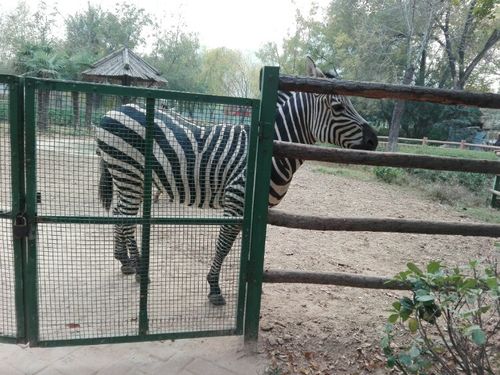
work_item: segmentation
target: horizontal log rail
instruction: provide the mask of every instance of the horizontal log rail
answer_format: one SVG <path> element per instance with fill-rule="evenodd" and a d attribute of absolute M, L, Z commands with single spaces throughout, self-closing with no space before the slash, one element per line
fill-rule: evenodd
<path fill-rule="evenodd" d="M 460 158 L 442 157 L 401 153 L 378 152 L 357 150 L 335 149 L 337 148 L 315 146 L 277 141 L 274 141 L 273 155 L 279 157 L 285 157 L 306 160 L 312 160 L 345 164 L 356 164 L 382 166 L 409 168 L 416 168 L 440 170 L 482 173 L 500 174 L 500 161 L 492 160 L 480 160 Z"/>
<path fill-rule="evenodd" d="M 327 273 L 309 272 L 295 271 L 273 270 L 265 270 L 263 277 L 263 282 L 268 283 L 301 283 L 344 286 L 353 287 L 375 289 L 410 290 L 412 285 L 396 281 L 389 278 L 382 277 L 368 276 L 340 273 Z"/>
<path fill-rule="evenodd" d="M 456 90 L 440 89 L 418 86 L 400 85 L 340 80 L 325 79 L 284 75 L 280 75 L 279 86 L 279 90 L 292 91 L 297 91 L 330 94 L 338 94 L 378 99 L 385 98 L 429 102 L 449 105 L 454 104 L 487 108 L 493 108 L 500 109 L 500 94 L 486 93 L 474 93 Z"/>
<path fill-rule="evenodd" d="M 383 218 L 363 218 L 349 217 L 343 218 L 310 216 L 287 213 L 281 210 L 274 209 L 270 209 L 268 213 L 268 224 L 272 225 L 298 229 L 330 231 L 355 231 L 378 232 L 407 233 L 446 235 L 475 236 L 500 238 L 500 224 L 488 224 L 453 222 L 445 222 L 418 220 L 401 219 Z"/>

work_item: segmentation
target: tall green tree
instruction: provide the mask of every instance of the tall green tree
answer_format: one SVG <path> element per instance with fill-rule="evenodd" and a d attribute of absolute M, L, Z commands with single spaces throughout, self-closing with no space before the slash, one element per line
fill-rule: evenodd
<path fill-rule="evenodd" d="M 180 20 L 174 28 L 167 30 L 161 30 L 158 26 L 158 31 L 155 37 L 153 52 L 147 58 L 150 63 L 162 72 L 162 74 L 168 81 L 168 87 L 173 90 L 188 91 L 194 92 L 202 90 L 200 75 L 201 77 L 202 52 L 197 33 L 184 32 L 185 26 Z"/>
<path fill-rule="evenodd" d="M 254 97 L 258 95 L 258 74 L 259 70 L 258 66 L 250 62 L 250 60 L 244 56 L 242 52 L 224 47 L 207 50 L 203 56 L 203 60 L 201 73 L 202 81 L 206 91 L 212 94 L 243 97 Z"/>
<path fill-rule="evenodd" d="M 18 51 L 14 63 L 15 72 L 23 75 L 42 78 L 59 78 L 64 62 L 64 57 L 52 46 L 48 44 L 27 44 Z M 48 130 L 48 114 L 50 98 L 50 90 L 40 89 L 37 92 L 38 101 L 37 110 L 38 111 L 37 122 L 38 128 L 42 131 Z"/>
<path fill-rule="evenodd" d="M 16 6 L 12 11 L 0 14 L 0 59 L 3 64 L 7 65 L 14 62 L 15 56 L 29 44 L 33 45 L 37 44 L 41 45 L 56 44 L 56 39 L 53 32 L 53 27 L 58 9 L 53 8 L 49 8 L 45 2 L 40 0 L 34 10 L 24 1 L 19 1 Z"/>
<path fill-rule="evenodd" d="M 98 5 L 87 4 L 87 9 L 70 16 L 66 20 L 66 34 L 65 49 L 70 53 L 74 53 L 82 50 L 87 51 L 97 57 L 100 57 L 117 49 L 124 46 L 133 49 L 145 43 L 145 38 L 144 34 L 146 27 L 152 24 L 152 16 L 143 9 L 125 2 L 116 5 L 116 8 L 114 12 L 107 11 Z"/>
<path fill-rule="evenodd" d="M 499 51 L 495 48 L 500 38 L 500 2 L 496 0 L 445 0 L 444 5 L 444 10 L 438 26 L 443 34 L 437 40 L 444 51 L 444 57 L 447 63 L 446 68 L 442 77 L 442 82 L 451 81 L 447 86 L 461 90 L 465 88 L 473 72 L 484 63 L 488 63 L 492 57 L 498 59 Z"/>

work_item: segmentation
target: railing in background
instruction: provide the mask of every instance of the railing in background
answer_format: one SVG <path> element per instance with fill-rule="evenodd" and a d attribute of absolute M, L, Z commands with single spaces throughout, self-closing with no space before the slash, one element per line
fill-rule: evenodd
<path fill-rule="evenodd" d="M 461 142 L 447 141 L 431 140 L 426 137 L 421 138 L 423 139 L 409 138 L 399 137 L 398 140 L 399 143 L 421 145 L 433 145 L 452 146 L 456 146 L 460 149 L 468 149 L 473 148 L 480 149 L 484 151 L 489 151 L 500 152 L 500 147 L 491 145 L 481 144 L 468 143 L 464 140 L 459 141 Z M 384 143 L 387 142 L 388 136 L 378 136 L 380 143 Z"/>

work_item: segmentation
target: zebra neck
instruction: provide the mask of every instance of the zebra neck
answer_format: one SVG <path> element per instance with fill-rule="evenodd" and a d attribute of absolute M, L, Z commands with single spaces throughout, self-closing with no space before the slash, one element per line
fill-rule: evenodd
<path fill-rule="evenodd" d="M 309 124 L 312 118 L 313 108 L 312 102 L 308 93 L 292 92 L 278 91 L 277 109 L 275 127 L 275 140 L 298 143 L 309 144 L 314 144 L 315 140 L 310 130 Z"/>

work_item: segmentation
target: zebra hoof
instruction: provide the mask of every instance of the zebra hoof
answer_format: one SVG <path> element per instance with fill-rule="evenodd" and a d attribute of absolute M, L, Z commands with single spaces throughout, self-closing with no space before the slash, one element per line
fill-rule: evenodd
<path fill-rule="evenodd" d="M 136 272 L 135 268 L 129 265 L 122 265 L 121 268 L 121 272 L 125 275 L 130 275 L 135 273 Z"/>
<path fill-rule="evenodd" d="M 215 306 L 222 306 L 226 304 L 226 302 L 222 294 L 209 294 L 208 298 L 209 298 L 210 303 Z"/>

